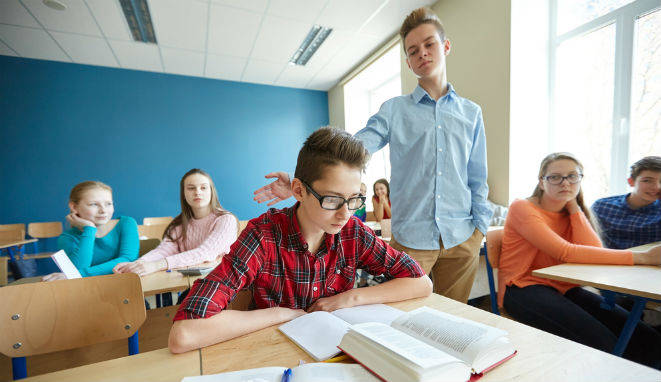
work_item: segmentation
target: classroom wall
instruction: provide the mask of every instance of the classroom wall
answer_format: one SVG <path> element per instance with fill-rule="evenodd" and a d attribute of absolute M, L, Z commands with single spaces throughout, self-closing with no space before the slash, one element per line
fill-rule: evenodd
<path fill-rule="evenodd" d="M 447 62 L 448 79 L 455 88 L 459 95 L 470 99 L 482 106 L 487 139 L 490 197 L 496 203 L 508 205 L 509 187 L 510 59 L 511 0 L 440 0 L 431 7 L 439 16 L 444 25 L 452 46 Z M 402 90 L 403 94 L 410 94 L 417 84 L 417 80 L 407 65 L 403 51 L 401 55 Z M 333 107 L 340 102 L 329 102 L 330 113 L 338 118 L 344 118 L 344 111 Z M 339 85 L 329 91 L 329 94 L 339 94 Z"/>
<path fill-rule="evenodd" d="M 298 151 L 306 137 L 317 128 L 329 124 L 327 92 L 269 86 L 92 66 L 0 56 L 0 138 L 3 148 L 0 152 L 0 224 L 40 221 L 64 221 L 69 191 L 78 182 L 90 179 L 102 180 L 113 187 L 116 215 L 134 216 L 140 225 L 144 216 L 173 216 L 179 212 L 179 182 L 182 175 L 191 168 L 200 167 L 211 174 L 218 188 L 221 204 L 242 219 L 256 217 L 267 208 L 252 201 L 252 191 L 266 183 L 264 175 L 271 171 L 294 171 Z M 293 204 L 293 199 L 277 205 L 281 207 Z"/>

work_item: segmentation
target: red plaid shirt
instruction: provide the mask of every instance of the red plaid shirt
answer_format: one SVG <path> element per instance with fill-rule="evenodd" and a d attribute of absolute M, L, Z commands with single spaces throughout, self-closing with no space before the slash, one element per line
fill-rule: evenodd
<path fill-rule="evenodd" d="M 252 290 L 253 298 L 258 309 L 278 306 L 296 309 L 307 309 L 319 298 L 331 296 L 352 289 L 357 267 L 375 275 L 384 274 L 387 279 L 424 276 L 424 272 L 416 261 L 403 252 L 399 252 L 386 244 L 356 218 L 352 217 L 339 233 L 334 235 L 325 234 L 325 239 L 316 254 L 310 253 L 300 231 L 295 212 L 298 205 L 280 210 L 273 209 L 250 221 L 219 266 L 203 279 L 196 280 L 188 295 L 182 303 L 173 320 L 208 318 L 222 311 L 233 299 L 239 290 L 248 287 Z"/>

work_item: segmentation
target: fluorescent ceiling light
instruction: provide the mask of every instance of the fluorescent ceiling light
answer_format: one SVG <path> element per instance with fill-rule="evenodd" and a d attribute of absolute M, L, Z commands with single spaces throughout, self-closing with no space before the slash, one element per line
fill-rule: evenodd
<path fill-rule="evenodd" d="M 147 43 L 157 43 L 150 14 L 148 5 L 146 0 L 119 0 L 122 9 L 129 27 L 133 36 L 134 40 Z"/>
<path fill-rule="evenodd" d="M 309 60 L 319 48 L 329 35 L 333 29 L 329 27 L 325 27 L 318 25 L 314 25 L 308 33 L 306 37 L 299 47 L 293 55 L 289 62 L 290 64 L 303 66 L 306 65 Z"/>

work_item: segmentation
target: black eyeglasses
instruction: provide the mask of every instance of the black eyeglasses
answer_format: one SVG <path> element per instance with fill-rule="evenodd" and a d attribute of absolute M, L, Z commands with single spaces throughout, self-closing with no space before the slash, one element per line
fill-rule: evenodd
<path fill-rule="evenodd" d="M 561 184 L 565 179 L 571 184 L 575 184 L 580 182 L 583 177 L 583 174 L 571 174 L 567 176 L 563 176 L 556 174 L 555 174 L 543 177 L 546 181 L 550 183 L 550 184 L 557 185 Z"/>
<path fill-rule="evenodd" d="M 349 210 L 353 211 L 361 208 L 365 203 L 366 197 L 362 195 L 361 196 L 353 197 L 348 199 L 338 196 L 321 196 L 310 187 L 307 183 L 302 181 L 302 182 L 306 187 L 309 192 L 318 200 L 320 204 L 322 209 L 331 210 L 339 210 L 346 203 Z"/>

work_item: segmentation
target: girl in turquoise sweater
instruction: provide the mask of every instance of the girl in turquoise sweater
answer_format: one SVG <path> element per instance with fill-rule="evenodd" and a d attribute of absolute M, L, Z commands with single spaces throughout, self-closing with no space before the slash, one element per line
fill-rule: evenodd
<path fill-rule="evenodd" d="M 116 220 L 112 220 L 114 209 L 112 197 L 112 189 L 104 183 L 93 181 L 86 181 L 75 186 L 70 193 L 69 206 L 71 213 L 65 217 L 71 228 L 60 235 L 58 239 L 58 249 L 63 249 L 83 277 L 111 274 L 113 268 L 117 263 L 134 261 L 138 258 L 139 240 L 136 221 L 131 217 L 121 216 Z M 48 281 L 63 278 L 62 274 L 55 273 L 44 277 L 44 281 Z"/>

